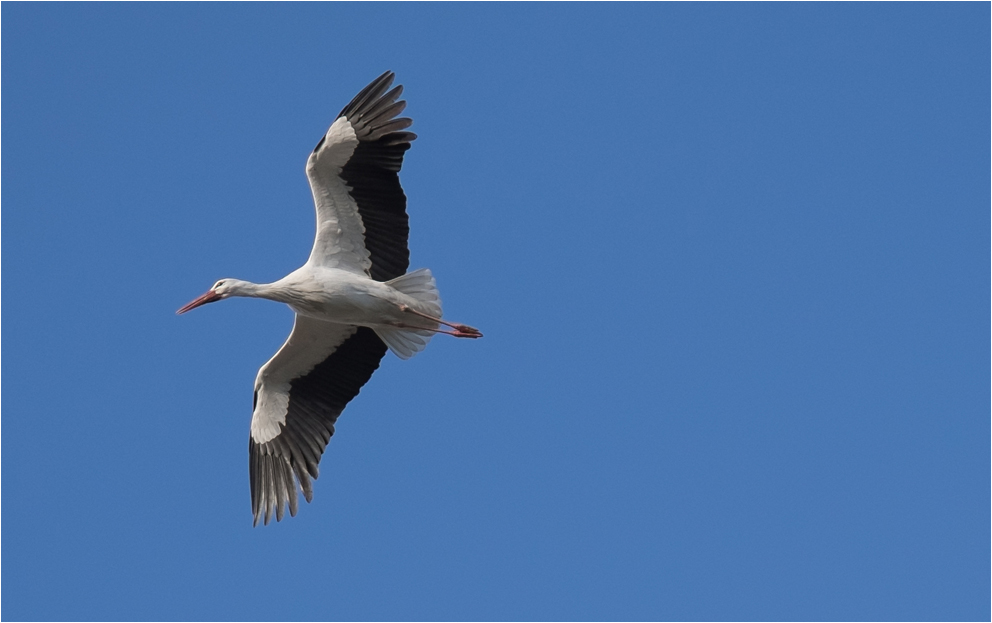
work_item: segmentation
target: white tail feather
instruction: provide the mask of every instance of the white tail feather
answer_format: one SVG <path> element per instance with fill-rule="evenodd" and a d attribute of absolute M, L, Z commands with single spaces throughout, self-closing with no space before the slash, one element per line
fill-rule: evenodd
<path fill-rule="evenodd" d="M 376 333 L 396 356 L 402 359 L 408 359 L 425 348 L 432 336 L 433 332 L 421 330 L 393 329 L 379 326 L 374 329 Z"/>
<path fill-rule="evenodd" d="M 442 316 L 442 305 L 436 283 L 429 269 L 419 269 L 386 282 L 398 291 L 412 298 L 416 302 L 415 309 L 422 313 L 439 318 Z M 391 328 L 379 326 L 374 329 L 384 343 L 401 359 L 408 359 L 425 348 L 435 333 L 427 330 Z M 410 323 L 416 323 L 417 319 L 413 316 Z"/>
<path fill-rule="evenodd" d="M 395 289 L 415 299 L 419 304 L 418 311 L 440 318 L 442 314 L 441 301 L 435 280 L 430 270 L 425 268 L 416 270 L 386 282 Z"/>

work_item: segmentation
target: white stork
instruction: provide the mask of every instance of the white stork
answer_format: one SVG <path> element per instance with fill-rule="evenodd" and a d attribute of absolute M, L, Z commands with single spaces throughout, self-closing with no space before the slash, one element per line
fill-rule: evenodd
<path fill-rule="evenodd" d="M 362 90 L 342 111 L 307 159 L 306 169 L 316 208 L 316 237 L 309 259 L 302 267 L 273 283 L 257 284 L 235 279 L 221 279 L 206 293 L 178 310 L 179 315 L 202 305 L 233 296 L 264 298 L 285 303 L 296 313 L 294 327 L 284 346 L 257 372 L 249 444 L 250 489 L 254 523 L 283 519 L 286 507 L 294 517 L 298 509 L 298 488 L 309 503 L 312 499 L 312 480 L 318 477 L 318 462 L 332 434 L 338 416 L 378 367 L 388 348 L 404 360 L 422 350 L 435 332 L 466 338 L 482 337 L 478 329 L 442 320 L 441 303 L 433 276 L 427 268 L 406 273 L 409 263 L 407 202 L 398 178 L 404 155 L 417 135 L 403 130 L 413 124 L 409 118 L 397 117 L 405 108 L 401 85 L 390 90 L 395 74 L 387 71 Z"/>

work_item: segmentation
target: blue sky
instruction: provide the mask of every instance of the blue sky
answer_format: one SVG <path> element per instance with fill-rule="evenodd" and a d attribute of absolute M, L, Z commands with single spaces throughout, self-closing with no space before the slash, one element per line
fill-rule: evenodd
<path fill-rule="evenodd" d="M 990 616 L 989 334 L 989 4 L 693 5 L 4 4 L 2 8 L 3 442 L 3 619 L 986 619 Z M 482 328 L 483 341 L 438 339 L 410 362 L 390 357 L 344 414 L 323 460 L 313 503 L 279 525 L 251 528 L 246 447 L 254 374 L 289 334 L 292 312 L 267 301 L 233 300 L 178 317 L 173 312 L 223 276 L 271 282 L 306 261 L 314 227 L 304 159 L 336 114 L 359 89 L 387 68 L 398 72 L 418 135 L 401 177 L 410 201 L 412 265 L 435 271 L 449 317 Z"/>

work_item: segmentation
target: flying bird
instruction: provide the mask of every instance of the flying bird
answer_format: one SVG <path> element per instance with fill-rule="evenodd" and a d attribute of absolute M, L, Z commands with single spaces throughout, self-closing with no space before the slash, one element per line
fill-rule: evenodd
<path fill-rule="evenodd" d="M 395 75 L 388 70 L 357 94 L 336 118 L 307 159 L 306 170 L 316 209 L 316 237 L 306 264 L 274 283 L 258 284 L 231 278 L 220 279 L 206 293 L 178 310 L 178 314 L 233 296 L 263 298 L 287 304 L 296 314 L 293 329 L 281 349 L 260 369 L 256 377 L 249 442 L 250 491 L 254 525 L 297 513 L 299 490 L 310 503 L 313 493 L 311 480 L 318 477 L 318 463 L 334 431 L 337 418 L 378 367 L 388 349 L 403 360 L 422 350 L 434 334 L 443 333 L 461 338 L 479 338 L 483 334 L 476 328 L 443 320 L 441 302 L 433 276 L 427 268 L 406 273 L 409 266 L 409 227 L 405 196 L 398 177 L 405 153 L 417 135 L 406 130 L 413 121 L 400 115 L 407 103 L 399 99 L 403 86 L 391 88 Z"/>

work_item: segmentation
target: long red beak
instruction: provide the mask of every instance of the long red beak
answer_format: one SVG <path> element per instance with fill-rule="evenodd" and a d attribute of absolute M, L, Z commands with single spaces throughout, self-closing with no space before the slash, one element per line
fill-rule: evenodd
<path fill-rule="evenodd" d="M 212 290 L 211 290 L 179 309 L 176 313 L 178 314 L 182 314 L 202 305 L 216 301 L 221 299 L 221 296 Z"/>

